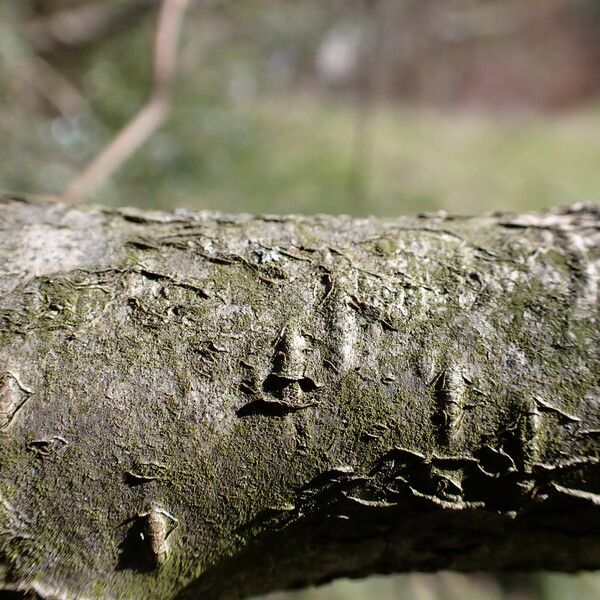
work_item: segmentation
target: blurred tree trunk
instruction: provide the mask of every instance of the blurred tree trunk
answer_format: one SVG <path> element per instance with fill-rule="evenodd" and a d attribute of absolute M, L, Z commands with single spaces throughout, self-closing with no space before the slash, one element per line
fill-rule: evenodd
<path fill-rule="evenodd" d="M 598 206 L 576 206 L 543 214 L 458 218 L 441 214 L 385 220 L 338 217 L 253 217 L 179 211 L 172 213 L 70 207 L 4 198 L 1 209 L 0 254 L 1 258 L 0 537 L 4 588 L 34 591 L 44 598 L 228 598 L 349 576 L 412 570 L 573 570 L 600 567 L 600 347 L 598 289 L 600 258 L 600 211 Z"/>

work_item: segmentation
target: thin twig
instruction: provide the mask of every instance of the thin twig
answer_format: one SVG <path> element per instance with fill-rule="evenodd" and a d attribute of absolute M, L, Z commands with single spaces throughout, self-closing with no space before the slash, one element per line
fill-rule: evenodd
<path fill-rule="evenodd" d="M 77 89 L 66 77 L 52 67 L 49 63 L 39 56 L 31 56 L 29 61 L 25 60 L 15 68 L 13 76 L 22 80 L 28 88 L 35 90 L 36 94 L 44 98 L 64 117 L 68 118 L 85 113 L 89 116 L 91 112 L 85 99 Z"/>
<path fill-rule="evenodd" d="M 166 120 L 171 110 L 171 93 L 176 73 L 178 44 L 185 14 L 191 0 L 163 0 L 160 11 L 154 45 L 153 87 L 148 101 L 137 114 L 91 162 L 86 168 L 69 183 L 61 199 L 68 203 L 76 203 L 81 201 L 123 165 Z"/>
<path fill-rule="evenodd" d="M 362 58 L 357 70 L 357 94 L 350 173 L 348 182 L 349 192 L 359 206 L 366 207 L 369 201 L 371 167 L 374 141 L 373 116 L 377 97 L 380 74 L 380 67 L 384 45 L 385 25 L 385 13 L 383 3 L 379 0 L 363 0 L 363 10 L 368 26 L 367 37 Z"/>

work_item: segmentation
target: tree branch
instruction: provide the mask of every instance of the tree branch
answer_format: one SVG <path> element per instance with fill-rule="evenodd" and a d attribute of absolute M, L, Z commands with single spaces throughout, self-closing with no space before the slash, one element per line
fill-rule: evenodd
<path fill-rule="evenodd" d="M 185 13 L 191 0 L 163 0 L 158 20 L 154 49 L 153 87 L 149 100 L 137 114 L 82 172 L 71 181 L 64 192 L 62 200 L 69 203 L 76 203 L 81 201 L 122 166 L 165 121 L 170 113 L 170 96 L 176 73 L 178 44 Z"/>
<path fill-rule="evenodd" d="M 42 590 L 47 597 L 92 598 L 232 598 L 348 576 L 411 570 L 572 570 L 600 568 L 600 345 L 598 287 L 600 279 L 600 206 L 580 205 L 541 214 L 459 218 L 441 214 L 385 220 L 322 216 L 256 217 L 180 211 L 168 213 L 71 207 L 4 198 L 1 205 L 0 269 L 0 571 L 6 587 Z"/>

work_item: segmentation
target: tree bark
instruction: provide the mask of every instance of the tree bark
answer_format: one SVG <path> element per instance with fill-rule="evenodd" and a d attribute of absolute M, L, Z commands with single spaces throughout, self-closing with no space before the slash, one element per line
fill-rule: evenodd
<path fill-rule="evenodd" d="M 388 220 L 325 216 L 240 216 L 182 211 L 166 213 L 55 205 L 3 197 L 0 203 L 0 376 L 0 573 L 6 589 L 32 590 L 46 598 L 234 598 L 275 589 L 391 571 L 548 569 L 564 571 L 600 568 L 600 348 L 598 287 L 600 267 L 600 206 L 578 205 L 541 214 L 465 218 L 436 214 Z"/>

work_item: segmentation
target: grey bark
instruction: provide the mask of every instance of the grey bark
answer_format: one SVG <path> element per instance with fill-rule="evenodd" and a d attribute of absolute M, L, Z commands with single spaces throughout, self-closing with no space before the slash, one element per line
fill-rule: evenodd
<path fill-rule="evenodd" d="M 437 214 L 386 220 L 325 216 L 255 217 L 181 211 L 162 213 L 45 204 L 4 197 L 0 203 L 0 575 L 6 589 L 34 590 L 42 597 L 95 598 L 229 598 L 349 576 L 410 570 L 543 569 L 566 571 L 600 568 L 600 336 L 599 329 L 600 210 L 598 205 L 579 205 L 542 214 L 462 218 Z"/>

